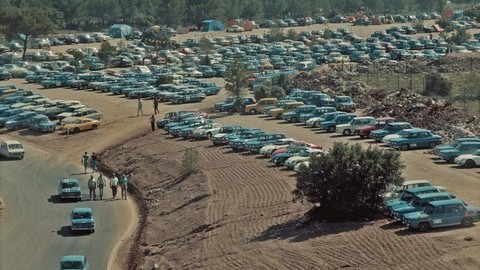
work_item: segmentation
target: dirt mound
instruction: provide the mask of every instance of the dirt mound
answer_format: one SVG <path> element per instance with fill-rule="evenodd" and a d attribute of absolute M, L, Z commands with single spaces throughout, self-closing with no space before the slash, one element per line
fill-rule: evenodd
<path fill-rule="evenodd" d="M 412 125 L 432 130 L 444 136 L 445 142 L 449 142 L 454 138 L 468 135 L 469 136 L 480 136 L 480 117 L 453 105 L 451 103 L 424 96 L 412 90 L 404 89 L 391 93 L 387 93 L 384 89 L 375 89 L 354 78 L 354 73 L 346 70 L 341 70 L 339 67 L 325 68 L 319 72 L 301 73 L 293 78 L 298 88 L 310 90 L 319 90 L 332 96 L 337 95 L 351 95 L 365 115 L 369 115 L 377 117 L 390 116 L 395 117 L 401 121 L 406 121 L 412 123 Z"/>

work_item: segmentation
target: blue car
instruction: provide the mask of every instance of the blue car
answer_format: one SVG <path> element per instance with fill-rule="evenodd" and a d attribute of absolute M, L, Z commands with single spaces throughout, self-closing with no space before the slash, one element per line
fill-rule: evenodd
<path fill-rule="evenodd" d="M 397 198 L 385 201 L 384 200 L 384 205 L 386 208 L 386 212 L 387 214 L 391 212 L 393 207 L 397 207 L 401 205 L 407 205 L 414 199 L 416 195 L 423 194 L 434 193 L 438 193 L 442 191 L 438 187 L 432 186 L 424 186 L 422 187 L 413 188 L 406 190 L 404 190 L 402 194 Z"/>
<path fill-rule="evenodd" d="M 303 115 L 312 113 L 317 107 L 316 105 L 302 105 L 295 108 L 295 110 L 291 112 L 285 112 L 282 117 L 283 119 L 284 120 L 288 122 L 295 123 L 299 121 L 302 116 Z"/>
<path fill-rule="evenodd" d="M 95 230 L 95 223 L 93 215 L 93 212 L 91 208 L 74 208 L 71 213 L 71 230 L 74 231 L 90 231 L 92 234 Z"/>
<path fill-rule="evenodd" d="M 63 256 L 60 262 L 60 270 L 74 270 L 72 269 L 79 270 L 90 270 L 89 265 L 86 257 L 82 255 L 65 255 L 67 256 Z"/>
<path fill-rule="evenodd" d="M 56 123 L 50 120 L 47 116 L 43 115 L 37 115 L 33 117 L 30 120 L 27 125 L 30 130 L 40 132 L 54 132 L 56 128 Z"/>
<path fill-rule="evenodd" d="M 7 121 L 13 120 L 14 118 L 20 114 L 26 112 L 22 109 L 9 109 L 0 114 L 0 127 L 3 127 Z"/>
<path fill-rule="evenodd" d="M 28 127 L 29 122 L 31 121 L 33 117 L 37 115 L 37 113 L 30 111 L 26 111 L 28 112 L 21 113 L 17 115 L 17 116 L 10 120 L 5 123 L 5 128 L 10 129 L 19 129 Z"/>
<path fill-rule="evenodd" d="M 415 198 L 407 205 L 400 205 L 392 207 L 390 215 L 396 220 L 402 220 L 404 215 L 409 213 L 414 212 L 422 211 L 429 202 L 442 200 L 446 200 L 455 199 L 455 195 L 449 193 L 443 192 L 438 193 L 434 193 L 422 194 L 415 195 Z"/>
<path fill-rule="evenodd" d="M 58 195 L 60 199 L 75 199 L 79 201 L 81 201 L 82 197 L 82 192 L 77 179 L 61 179 L 58 188 Z"/>
<path fill-rule="evenodd" d="M 337 125 L 349 123 L 348 122 L 358 116 L 354 113 L 347 113 L 345 114 L 340 114 L 336 116 L 335 117 L 334 119 L 330 121 L 326 121 L 321 123 L 321 128 L 326 131 L 332 133 L 330 132 L 335 132 L 336 128 Z"/>
<path fill-rule="evenodd" d="M 471 225 L 479 220 L 480 213 L 480 209 L 473 207 L 466 206 L 464 202 L 460 200 L 444 200 L 440 201 L 429 202 L 423 210 L 423 211 L 409 213 L 404 215 L 404 220 L 401 222 L 409 228 L 413 229 L 417 229 L 422 232 L 428 231 L 429 229 L 434 228 L 450 226 L 461 225 L 466 227 Z"/>
<path fill-rule="evenodd" d="M 242 135 L 250 131 L 260 131 L 260 129 L 256 128 L 230 128 L 227 126 L 223 126 L 225 127 L 222 127 L 218 134 L 214 135 L 211 139 L 212 143 L 216 146 L 229 144 L 230 141 L 240 137 Z"/>
<path fill-rule="evenodd" d="M 453 141 L 450 145 L 440 145 L 435 147 L 434 150 L 434 151 L 436 155 L 439 155 L 441 151 L 445 150 L 452 149 L 456 148 L 460 143 L 465 142 L 480 142 L 480 138 L 471 137 L 469 138 L 458 138 Z"/>
<path fill-rule="evenodd" d="M 265 133 L 259 130 L 254 130 L 252 131 L 247 131 L 241 135 L 237 138 L 229 141 L 229 146 L 235 151 L 241 151 L 245 150 L 247 142 L 258 138 Z"/>
<path fill-rule="evenodd" d="M 450 149 L 440 150 L 439 156 L 446 161 L 450 163 L 454 162 L 455 158 L 461 155 L 471 154 L 480 149 L 480 141 L 476 142 L 462 142 L 455 147 L 454 149 Z"/>
<path fill-rule="evenodd" d="M 413 129 L 405 132 L 402 136 L 398 138 L 394 138 L 390 140 L 388 146 L 397 149 L 404 151 L 411 149 L 420 148 L 433 148 L 438 145 L 442 143 L 442 137 L 438 135 L 433 135 L 429 130 L 421 129 Z"/>

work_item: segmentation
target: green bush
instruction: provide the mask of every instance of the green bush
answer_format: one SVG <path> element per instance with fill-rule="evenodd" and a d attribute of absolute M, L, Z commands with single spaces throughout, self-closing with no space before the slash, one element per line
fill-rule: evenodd
<path fill-rule="evenodd" d="M 182 162 L 183 171 L 184 175 L 189 175 L 197 173 L 200 171 L 199 156 L 198 151 L 195 149 L 190 147 L 185 150 L 184 156 Z"/>
<path fill-rule="evenodd" d="M 464 28 L 459 28 L 448 38 L 447 39 L 448 42 L 452 42 L 458 45 L 459 45 L 467 41 L 472 38 L 472 35 Z"/>
<path fill-rule="evenodd" d="M 361 220 L 372 217 L 381 212 L 383 205 L 383 200 L 381 196 L 390 185 L 399 185 L 403 180 L 401 173 L 404 167 L 400 160 L 400 152 L 383 150 L 376 147 L 370 147 L 365 150 L 359 144 L 351 145 L 347 143 L 335 143 L 333 147 L 328 154 L 323 154 L 311 158 L 309 168 L 303 166 L 297 178 L 296 188 L 293 192 L 294 201 L 308 202 L 316 206 L 310 212 L 313 220 L 344 221 Z"/>
<path fill-rule="evenodd" d="M 425 83 L 426 85 L 424 95 L 431 96 L 435 96 L 433 95 L 444 97 L 446 97 L 450 95 L 452 91 L 452 82 L 449 81 L 438 73 L 430 73 L 426 75 L 425 79 Z"/>

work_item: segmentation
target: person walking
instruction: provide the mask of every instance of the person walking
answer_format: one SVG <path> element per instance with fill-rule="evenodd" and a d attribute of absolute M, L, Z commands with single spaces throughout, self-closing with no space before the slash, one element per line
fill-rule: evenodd
<path fill-rule="evenodd" d="M 140 96 L 138 97 L 137 106 L 137 116 L 139 116 L 140 111 L 143 117 L 143 115 L 144 115 L 142 107 L 143 107 L 142 101 Z"/>
<path fill-rule="evenodd" d="M 112 190 L 112 198 L 114 199 L 116 198 L 118 183 L 119 182 L 117 177 L 116 177 L 115 173 L 113 173 L 111 178 L 110 179 L 110 187 Z"/>
<path fill-rule="evenodd" d="M 154 115 L 152 115 L 149 120 L 150 122 L 152 131 L 156 130 L 155 129 L 155 119 Z"/>
<path fill-rule="evenodd" d="M 96 154 L 94 153 L 96 152 L 92 152 L 91 159 L 91 164 L 93 172 L 94 174 L 97 170 L 97 160 L 98 158 Z"/>
<path fill-rule="evenodd" d="M 93 194 L 93 199 L 96 200 L 96 194 L 97 182 L 95 178 L 91 175 L 88 181 L 89 194 L 90 198 L 91 200 Z"/>
<path fill-rule="evenodd" d="M 85 152 L 82 158 L 81 162 L 83 162 L 84 168 L 84 173 L 87 174 L 87 170 L 88 166 L 89 157 L 87 152 Z"/>
<path fill-rule="evenodd" d="M 127 194 L 128 180 L 124 173 L 122 175 L 120 180 L 121 194 L 123 200 L 123 197 L 126 201 L 127 197 Z"/>
<path fill-rule="evenodd" d="M 106 181 L 101 172 L 100 172 L 98 177 L 97 180 L 97 185 L 99 189 L 99 192 L 100 200 L 103 200 L 104 188 L 105 184 L 106 186 Z"/>
<path fill-rule="evenodd" d="M 159 112 L 158 106 L 159 104 L 158 99 L 156 96 L 153 100 L 154 114 L 160 113 Z"/>

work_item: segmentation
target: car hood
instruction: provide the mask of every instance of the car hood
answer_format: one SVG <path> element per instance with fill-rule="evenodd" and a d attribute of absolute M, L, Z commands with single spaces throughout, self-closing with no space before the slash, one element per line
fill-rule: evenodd
<path fill-rule="evenodd" d="M 441 149 L 440 154 L 452 154 L 459 153 L 460 151 L 456 149 L 445 149 L 443 150 L 442 151 Z"/>
<path fill-rule="evenodd" d="M 296 113 L 294 112 L 286 112 L 285 111 L 284 116 L 292 115 L 296 115 Z"/>
<path fill-rule="evenodd" d="M 400 213 L 405 213 L 415 211 L 416 207 L 410 206 L 412 205 L 408 205 L 406 206 L 398 207 L 394 209 L 395 211 L 396 212 L 402 214 Z"/>
<path fill-rule="evenodd" d="M 466 154 L 462 155 L 458 156 L 460 157 L 456 157 L 459 159 L 469 159 L 478 158 L 478 156 L 474 156 L 473 154 Z"/>
<path fill-rule="evenodd" d="M 444 146 L 439 146 L 435 147 L 435 150 L 440 151 L 451 149 L 454 149 L 454 147 L 450 145 L 442 145 Z"/>
<path fill-rule="evenodd" d="M 417 212 L 408 213 L 404 215 L 404 218 L 407 219 L 424 219 L 429 217 L 430 216 L 422 211 L 415 211 Z"/>

